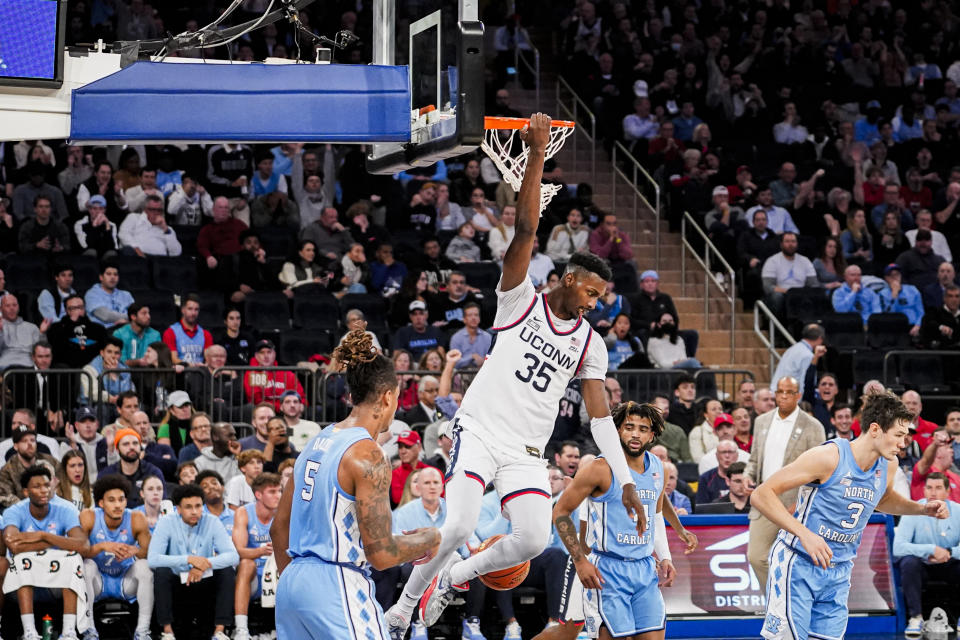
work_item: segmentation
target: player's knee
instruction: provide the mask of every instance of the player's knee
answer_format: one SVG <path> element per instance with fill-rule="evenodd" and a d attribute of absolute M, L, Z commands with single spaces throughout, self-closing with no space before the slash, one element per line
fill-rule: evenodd
<path fill-rule="evenodd" d="M 255 570 L 256 565 L 254 560 L 249 559 L 241 559 L 237 567 L 237 576 L 244 576 L 248 575 Z"/>
<path fill-rule="evenodd" d="M 153 572 L 150 568 L 147 560 L 142 558 L 136 560 L 132 566 L 132 572 L 134 577 L 139 580 L 147 579 L 148 580 L 152 580 Z"/>
<path fill-rule="evenodd" d="M 452 545 L 452 548 L 458 548 L 462 545 L 467 542 L 473 532 L 469 522 L 459 521 L 455 522 L 448 520 L 445 524 L 442 538 L 443 542 L 449 541 Z"/>
<path fill-rule="evenodd" d="M 538 527 L 523 531 L 522 535 L 513 534 L 519 556 L 521 556 L 520 561 L 534 558 L 540 555 L 546 547 L 549 541 L 550 536 L 550 532 L 549 528 Z"/>

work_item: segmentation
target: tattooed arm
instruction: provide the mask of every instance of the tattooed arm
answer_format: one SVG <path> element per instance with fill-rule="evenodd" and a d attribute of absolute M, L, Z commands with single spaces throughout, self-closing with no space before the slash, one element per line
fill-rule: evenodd
<path fill-rule="evenodd" d="M 587 558 L 570 514 L 590 495 L 601 494 L 609 489 L 613 477 L 606 461 L 600 458 L 579 469 L 572 483 L 563 491 L 554 508 L 552 518 L 559 538 L 566 548 L 574 564 L 581 582 L 586 589 L 600 589 L 604 581 L 598 570 Z"/>
<path fill-rule="evenodd" d="M 361 441 L 352 447 L 342 460 L 341 472 L 345 471 L 352 480 L 356 502 L 358 525 L 367 561 L 378 571 L 398 565 L 430 557 L 435 553 L 440 542 L 440 531 L 435 528 L 421 528 L 400 536 L 392 534 L 392 515 L 389 499 L 389 491 L 391 480 L 391 467 L 379 447 L 373 441 Z"/>

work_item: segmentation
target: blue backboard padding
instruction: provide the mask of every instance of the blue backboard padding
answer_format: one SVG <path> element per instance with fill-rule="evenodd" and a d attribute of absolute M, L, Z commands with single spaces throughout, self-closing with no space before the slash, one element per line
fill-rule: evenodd
<path fill-rule="evenodd" d="M 169 63 L 136 62 L 131 66 L 72 92 L 71 140 L 166 140 L 237 141 L 408 142 L 410 138 L 410 101 L 406 66 L 296 64 L 298 65 Z"/>

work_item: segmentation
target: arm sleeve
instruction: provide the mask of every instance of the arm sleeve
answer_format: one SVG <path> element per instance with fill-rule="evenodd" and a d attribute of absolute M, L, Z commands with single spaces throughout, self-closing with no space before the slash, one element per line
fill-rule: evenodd
<path fill-rule="evenodd" d="M 662 512 L 657 512 L 654 516 L 654 525 L 655 529 L 654 542 L 654 549 L 660 560 L 672 560 L 672 556 L 669 547 L 669 543 L 666 537 L 666 528 Z M 668 499 L 665 495 L 664 500 Z"/>

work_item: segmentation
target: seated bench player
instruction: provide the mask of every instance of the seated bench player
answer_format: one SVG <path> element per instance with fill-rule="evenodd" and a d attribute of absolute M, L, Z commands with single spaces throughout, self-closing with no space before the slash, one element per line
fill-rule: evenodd
<path fill-rule="evenodd" d="M 237 573 L 234 595 L 234 607 L 235 629 L 232 640 L 249 640 L 248 613 L 250 600 L 260 596 L 264 568 L 273 552 L 270 534 L 270 529 L 277 511 L 282 491 L 280 475 L 272 473 L 262 473 L 253 480 L 251 487 L 255 497 L 255 501 L 240 507 L 234 512 L 232 539 L 240 558 Z"/>
<path fill-rule="evenodd" d="M 153 576 L 146 559 L 151 537 L 145 514 L 127 508 L 127 495 L 131 490 L 128 481 L 120 475 L 112 474 L 98 477 L 93 488 L 95 508 L 82 511 L 79 517 L 80 525 L 89 541 L 89 548 L 84 554 L 84 577 L 87 589 L 88 615 L 91 627 L 84 633 L 83 640 L 99 640 L 93 615 L 94 600 L 112 599 L 138 602 L 138 614 L 134 640 L 150 640 L 150 624 L 153 611 Z"/>
<path fill-rule="evenodd" d="M 58 497 L 52 498 L 51 484 L 52 474 L 46 466 L 36 465 L 26 468 L 20 477 L 21 487 L 26 498 L 5 510 L 3 514 L 4 531 L 3 536 L 17 569 L 17 598 L 22 620 L 24 640 L 40 640 L 34 617 L 34 587 L 47 587 L 52 581 L 54 554 L 49 555 L 47 574 L 39 576 L 31 572 L 39 552 L 53 549 L 82 554 L 89 546 L 79 522 L 78 513 L 71 503 Z M 61 639 L 77 639 L 78 591 L 73 589 L 70 579 L 72 570 L 64 566 L 60 576 L 65 579 L 62 589 L 63 612 Z M 75 572 L 82 575 L 82 566 L 77 555 Z M 80 623 L 84 630 L 87 626 L 85 617 Z"/>

